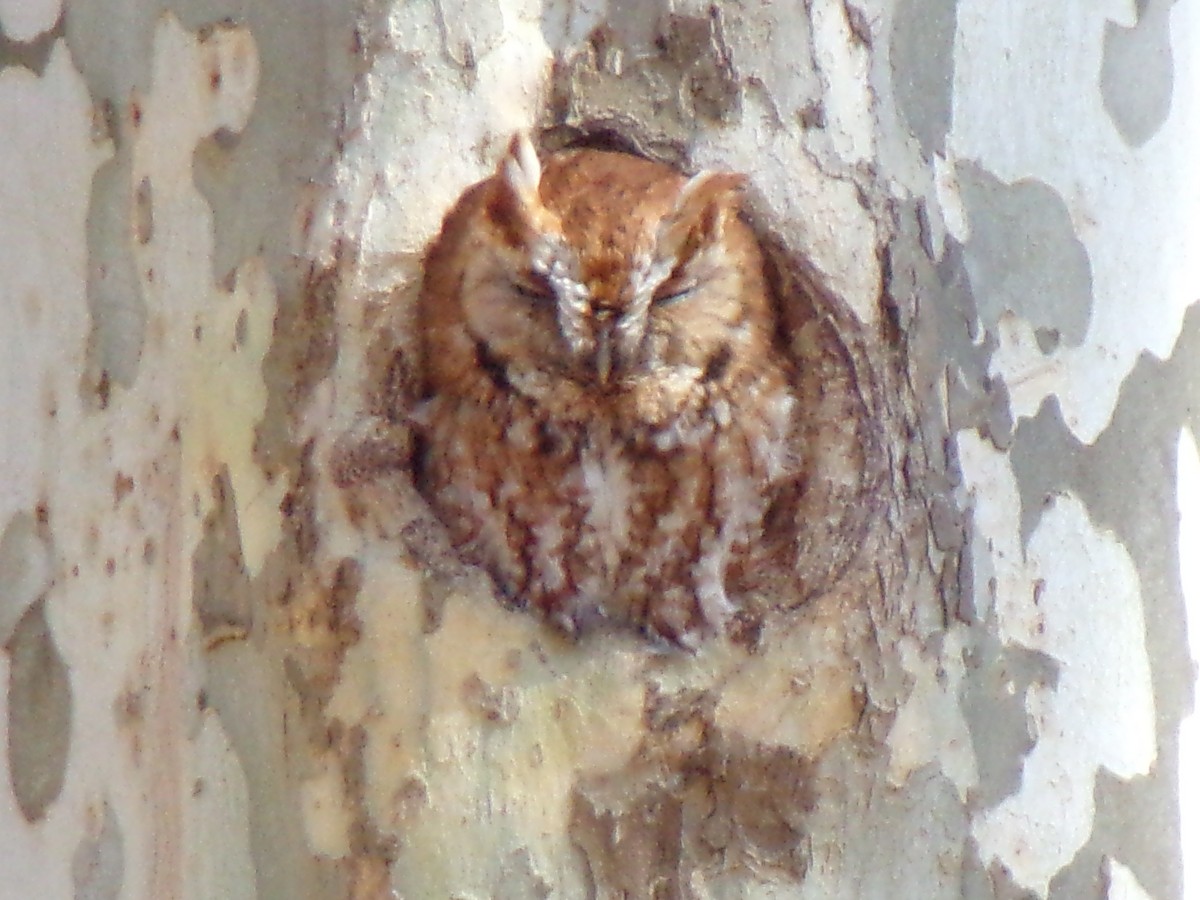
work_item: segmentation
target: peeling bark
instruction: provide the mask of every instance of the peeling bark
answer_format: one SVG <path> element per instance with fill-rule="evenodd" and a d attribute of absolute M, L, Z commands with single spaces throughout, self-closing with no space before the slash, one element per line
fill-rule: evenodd
<path fill-rule="evenodd" d="M 1196 453 L 1200 179 L 1188 153 L 1196 127 L 1196 8 L 1155 0 L 1105 12 L 1093 4 L 919 0 L 812 0 L 794 8 L 570 3 L 292 4 L 109 7 L 0 1 L 0 298 L 9 326 L 0 332 L 0 686 L 0 862 L 7 892 L 24 897 L 1180 897 L 1198 879 L 1195 813 L 1179 799 L 1195 768 L 1194 676 L 1200 583 L 1191 560 L 1200 479 Z M 789 579 L 760 588 L 741 634 L 666 655 L 624 634 L 572 642 L 497 601 L 490 579 L 460 560 L 410 482 L 408 415 L 418 382 L 412 315 L 425 249 L 462 189 L 488 175 L 515 130 L 528 129 L 549 149 L 583 141 L 647 155 L 690 172 L 711 167 L 746 173 L 751 222 L 768 245 L 787 343 L 802 362 L 799 390 L 813 411 L 810 530 Z"/>

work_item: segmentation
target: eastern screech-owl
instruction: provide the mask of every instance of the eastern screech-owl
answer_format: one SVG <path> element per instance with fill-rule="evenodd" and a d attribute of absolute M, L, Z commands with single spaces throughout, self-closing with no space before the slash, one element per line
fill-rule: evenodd
<path fill-rule="evenodd" d="M 448 216 L 427 258 L 419 311 L 426 396 L 414 417 L 420 435 L 416 482 L 467 557 L 488 570 L 511 603 L 533 606 L 570 633 L 606 620 L 689 646 L 703 633 L 721 630 L 738 606 L 733 586 L 751 575 L 765 543 L 764 522 L 775 499 L 797 481 L 796 404 L 756 237 L 739 215 L 740 176 L 707 171 L 688 179 L 667 166 L 623 153 L 581 149 L 552 154 L 543 165 L 527 138 L 517 137 L 493 177 L 469 189 Z"/>

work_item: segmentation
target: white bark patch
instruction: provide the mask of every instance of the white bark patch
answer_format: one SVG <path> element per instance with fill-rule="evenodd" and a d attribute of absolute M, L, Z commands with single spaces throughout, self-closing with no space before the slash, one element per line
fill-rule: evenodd
<path fill-rule="evenodd" d="M 152 93 L 144 99 L 141 124 L 133 148 L 133 185 L 152 185 L 154 229 L 151 239 L 133 244 L 141 287 L 154 317 L 172 316 L 173 328 L 152 329 L 147 354 L 165 354 L 186 392 L 185 416 L 180 424 L 187 488 L 201 499 L 202 514 L 212 508 L 211 479 L 224 465 L 229 468 L 247 569 L 256 574 L 280 535 L 279 503 L 287 486 L 281 479 L 270 485 L 253 458 L 255 429 L 267 405 L 261 367 L 272 337 L 275 308 L 274 287 L 261 260 L 249 260 L 236 272 L 234 289 L 227 293 L 211 285 L 212 215 L 207 202 L 192 183 L 192 160 L 197 144 L 218 129 L 241 130 L 252 110 L 258 78 L 257 52 L 248 30 L 219 29 L 201 43 L 172 18 L 165 18 L 157 31 Z M 181 65 L 193 74 L 190 78 L 178 77 Z M 190 343 L 194 352 L 178 355 Z M 221 77 L 214 89 L 214 72 Z"/>
<path fill-rule="evenodd" d="M 328 206 L 321 218 L 324 226 L 313 229 L 312 256 L 324 259 L 346 233 L 347 223 L 361 223 L 361 233 L 348 236 L 362 242 L 363 264 L 369 266 L 395 253 L 420 251 L 437 231 L 446 210 L 467 185 L 489 175 L 499 154 L 486 149 L 504 146 L 516 130 L 528 128 L 534 119 L 542 84 L 551 61 L 539 8 L 502 5 L 503 37 L 497 41 L 487 20 L 494 18 L 475 4 L 470 23 L 452 22 L 453 9 L 426 4 L 398 4 L 389 15 L 385 52 L 374 55 L 369 90 L 371 96 L 369 114 L 346 145 L 336 177 L 348 185 L 342 198 L 347 201 L 344 215 Z M 446 33 L 446 53 L 465 59 L 470 54 L 475 87 L 464 90 L 462 68 L 443 55 L 430 53 L 430 46 L 443 46 L 442 33 Z M 460 152 L 447 152 L 447 135 L 453 134 Z"/>
<path fill-rule="evenodd" d="M 771 223 L 791 246 L 805 251 L 817 266 L 829 288 L 844 300 L 863 322 L 874 322 L 878 315 L 878 295 L 881 275 L 876 254 L 877 236 L 875 223 L 859 201 L 858 189 L 852 181 L 830 178 L 813 159 L 799 129 L 779 129 L 776 124 L 781 110 L 764 106 L 757 93 L 746 94 L 743 118 L 736 124 L 714 136 L 698 136 L 692 161 L 706 167 L 754 173 L 753 185 L 766 203 Z M 849 135 L 871 130 L 871 125 L 851 126 L 852 106 L 841 107 L 839 125 Z M 800 112 L 798 107 L 787 114 Z"/>
<path fill-rule="evenodd" d="M 766 746 L 788 747 L 815 759 L 829 744 L 852 728 L 862 712 L 856 693 L 858 674 L 838 651 L 843 638 L 840 619 L 845 613 L 835 604 L 813 608 L 814 616 L 806 628 L 768 632 L 763 652 L 739 661 L 737 669 L 723 687 L 714 717 L 719 728 Z M 718 644 L 710 644 L 702 651 L 708 655 L 728 652 Z M 818 891 L 799 896 L 834 896 Z"/>
<path fill-rule="evenodd" d="M 1129 778 L 1148 772 L 1156 756 L 1154 703 L 1139 582 L 1131 557 L 1112 535 L 1095 529 L 1080 501 L 1067 493 L 1050 502 L 1024 549 L 1020 544 L 1018 490 L 1008 460 L 974 434 L 959 436 L 959 451 L 967 489 L 977 502 L 973 555 L 991 565 L 976 567 L 976 593 L 988 590 L 990 568 L 998 629 L 1003 642 L 1041 652 L 1058 663 L 1058 683 L 1030 686 L 1026 704 L 1037 741 L 1025 760 L 1020 790 L 975 819 L 972 829 L 984 860 L 999 859 L 1021 885 L 1045 897 L 1051 880 L 1089 839 L 1094 819 L 1093 791 L 1097 769 L 1102 766 L 1118 777 Z M 986 513 L 986 507 L 995 500 L 1010 513 L 1004 521 Z"/>
<path fill-rule="evenodd" d="M 1106 427 L 1123 381 L 1145 349 L 1164 358 L 1179 334 L 1185 309 L 1200 295 L 1200 257 L 1193 251 L 1200 236 L 1200 169 L 1190 163 L 1200 105 L 1200 93 L 1190 88 L 1200 80 L 1200 57 L 1181 49 L 1200 45 L 1200 8 L 1176 4 L 1171 14 L 1175 92 L 1168 117 L 1152 138 L 1138 148 L 1127 145 L 1105 110 L 1097 76 L 1102 67 L 1105 29 L 1111 19 L 1130 17 L 1131 5 L 1074 0 L 1051 4 L 1028 0 L 999 4 L 985 0 L 968 0 L 958 5 L 953 126 L 947 141 L 947 158 L 975 161 L 1006 182 L 1033 177 L 1057 191 L 1065 201 L 1091 266 L 1094 306 L 1085 341 L 1078 347 L 1063 346 L 1051 354 L 1009 354 L 1000 363 L 999 374 L 1011 390 L 1013 418 L 1033 416 L 1046 396 L 1059 396 L 1065 420 L 1079 439 L 1089 443 Z M 1153 314 L 1130 315 L 1130 309 L 1153 310 Z M 1067 44 L 1058 37 L 1073 35 Z"/>
<path fill-rule="evenodd" d="M 343 773 L 332 757 L 321 761 L 322 765 L 302 782 L 300 788 L 300 805 L 305 833 L 309 846 L 313 851 L 334 859 L 341 859 L 351 854 L 351 835 L 353 828 L 353 815 L 346 798 Z"/>
<path fill-rule="evenodd" d="M 968 726 L 958 701 L 965 674 L 963 657 L 965 636 L 963 628 L 955 628 L 946 634 L 940 658 L 932 659 L 922 655 L 915 641 L 906 640 L 897 647 L 904 666 L 915 678 L 913 689 L 898 712 L 888 740 L 891 751 L 889 778 L 897 786 L 902 785 L 912 773 L 930 763 L 937 763 L 939 768 L 953 783 L 961 799 L 965 802 L 969 790 L 978 784 L 978 769 Z"/>
<path fill-rule="evenodd" d="M 1033 324 L 1009 311 L 1001 315 L 996 326 L 997 347 L 989 363 L 989 375 L 1004 384 L 1008 391 L 1015 424 L 1018 415 L 1035 415 L 1043 398 L 1059 391 L 1063 409 L 1064 424 L 1076 435 L 1082 425 L 1077 404 L 1065 401 L 1062 393 L 1091 392 L 1088 383 L 1078 386 L 1071 384 L 1072 377 L 1061 354 L 1057 353 L 1045 354 L 1039 347 Z M 1022 373 L 1014 379 L 1012 373 Z"/>
<path fill-rule="evenodd" d="M 188 371 L 190 406 L 186 420 L 192 439 L 184 442 L 185 468 L 204 483 L 195 485 L 208 507 L 212 492 L 206 490 L 214 467 L 227 466 L 233 487 L 243 558 L 248 573 L 257 574 L 282 535 L 282 520 L 278 510 L 288 486 L 284 478 L 269 482 L 253 457 L 257 426 L 266 410 L 267 390 L 262 377 L 262 363 L 271 343 L 276 305 L 274 286 L 261 259 L 247 261 L 236 273 L 236 283 L 232 292 L 214 291 L 209 307 L 197 317 L 202 336 Z M 241 331 L 247 336 L 237 352 L 229 352 Z"/>
<path fill-rule="evenodd" d="M 366 761 L 372 801 L 381 820 L 406 836 L 392 878 L 411 897 L 490 896 L 503 874 L 495 861 L 526 845 L 528 833 L 543 837 L 529 849 L 537 868 L 569 883 L 574 874 L 559 860 L 569 858 L 573 849 L 563 823 L 570 821 L 573 794 L 579 776 L 625 766 L 639 745 L 636 738 L 645 703 L 645 690 L 633 676 L 640 657 L 633 652 L 581 652 L 543 669 L 525 651 L 541 626 L 529 616 L 519 616 L 476 597 L 454 597 L 445 605 L 443 626 L 426 640 L 418 640 L 420 605 L 395 602 L 418 591 L 418 576 L 392 563 L 372 567 L 356 606 L 369 640 L 351 648 L 329 712 L 343 721 L 370 721 L 380 738 L 369 743 Z M 477 716 L 463 697 L 463 684 L 479 680 L 495 691 L 517 691 L 520 711 L 504 728 L 471 728 Z M 347 529 L 339 537 L 342 549 L 354 548 L 356 539 Z M 419 804 L 405 798 L 414 783 L 421 784 Z M 537 781 L 537 791 L 529 790 L 530 777 Z"/>
<path fill-rule="evenodd" d="M 874 120 L 872 109 L 874 99 L 869 83 L 870 56 L 865 45 L 854 39 L 847 16 L 847 5 L 841 0 L 816 0 L 812 4 L 813 52 L 824 91 L 824 104 L 827 132 L 838 157 L 848 163 L 870 160 L 874 154 Z"/>
<path fill-rule="evenodd" d="M 1105 858 L 1105 876 L 1107 880 L 1107 888 L 1104 900 L 1153 900 L 1152 896 L 1144 888 L 1130 869 L 1112 858 Z M 1183 897 L 1188 898 L 1192 896 L 1185 890 Z M 1183 860 L 1186 864 L 1186 855 Z"/>
<path fill-rule="evenodd" d="M 1195 550 L 1200 547 L 1200 455 L 1194 435 L 1186 427 L 1180 434 L 1178 449 L 1177 499 L 1179 514 L 1178 544 L 1180 581 L 1186 610 L 1188 644 L 1192 661 L 1200 660 L 1200 557 Z M 1183 896 L 1189 898 L 1200 896 L 1200 712 L 1195 709 L 1180 723 L 1178 767 L 1178 795 L 1180 802 L 1181 851 L 1179 857 L 1183 870 Z"/>
<path fill-rule="evenodd" d="M 0 0 L 0 30 L 8 39 L 18 42 L 28 42 L 52 28 L 59 17 L 61 10 L 61 0 Z"/>

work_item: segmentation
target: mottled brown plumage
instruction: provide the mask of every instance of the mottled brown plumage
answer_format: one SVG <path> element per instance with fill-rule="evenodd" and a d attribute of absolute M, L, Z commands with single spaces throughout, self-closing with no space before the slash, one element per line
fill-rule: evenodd
<path fill-rule="evenodd" d="M 526 139 L 518 138 L 493 177 L 469 189 L 449 215 L 428 257 L 419 313 L 426 396 L 415 417 L 421 437 L 417 483 L 467 558 L 487 569 L 510 602 L 537 608 L 570 633 L 607 620 L 690 646 L 704 633 L 722 630 L 739 603 L 729 590 L 760 563 L 764 518 L 778 496 L 795 495 L 799 466 L 795 437 L 797 412 L 788 361 L 777 345 L 777 326 L 757 239 L 738 214 L 739 176 L 710 172 L 688 179 L 669 167 L 625 154 L 588 150 L 559 152 L 541 164 Z"/>

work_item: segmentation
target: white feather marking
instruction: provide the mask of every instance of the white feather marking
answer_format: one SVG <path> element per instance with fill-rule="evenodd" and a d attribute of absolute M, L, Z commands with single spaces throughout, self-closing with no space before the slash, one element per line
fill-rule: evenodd
<path fill-rule="evenodd" d="M 604 574 L 588 570 L 581 575 L 578 580 L 579 586 L 578 597 L 607 597 L 611 595 L 611 589 Z"/>
<path fill-rule="evenodd" d="M 600 446 L 585 448 L 581 456 L 580 465 L 587 505 L 586 521 L 599 543 L 599 549 L 607 579 L 615 576 L 619 568 L 622 550 L 628 546 L 630 529 L 629 512 L 635 492 L 629 464 L 612 444 L 605 442 Z"/>
<path fill-rule="evenodd" d="M 475 488 L 463 489 L 465 504 L 473 513 L 472 518 L 479 524 L 471 542 L 477 549 L 476 553 L 480 558 L 492 561 L 492 565 L 498 570 L 503 580 L 513 583 L 520 579 L 522 569 L 520 562 L 514 553 L 508 539 L 508 519 L 494 507 L 489 496 L 484 492 Z"/>
<path fill-rule="evenodd" d="M 719 427 L 726 428 L 732 423 L 732 413 L 730 405 L 724 398 L 719 398 L 712 404 L 712 411 L 713 417 Z"/>
<path fill-rule="evenodd" d="M 572 252 L 560 240 L 544 234 L 532 250 L 531 266 L 535 272 L 546 279 L 555 295 L 557 316 L 559 327 L 572 352 L 578 354 L 590 351 L 594 344 L 594 339 L 587 326 L 587 320 L 590 313 L 590 298 L 588 290 L 572 273 Z"/>
<path fill-rule="evenodd" d="M 702 554 L 694 568 L 693 575 L 696 587 L 696 594 L 702 615 L 707 625 L 720 630 L 736 610 L 736 606 L 730 600 L 725 591 L 724 582 L 725 567 L 728 554 L 727 549 L 722 542 L 716 546 L 707 548 Z"/>
<path fill-rule="evenodd" d="M 788 439 L 791 428 L 791 422 L 796 401 L 790 394 L 781 391 L 766 405 L 765 427 L 754 438 L 752 444 L 756 464 L 765 470 L 767 481 L 775 481 L 785 476 L 796 463 L 790 451 Z"/>
<path fill-rule="evenodd" d="M 788 431 L 796 403 L 795 397 L 781 390 L 769 406 L 770 421 L 777 433 L 784 434 Z"/>
<path fill-rule="evenodd" d="M 407 420 L 419 428 L 429 428 L 437 421 L 441 408 L 445 406 L 445 402 L 438 396 L 427 401 L 419 403 L 407 413 Z"/>
<path fill-rule="evenodd" d="M 511 369 L 506 372 L 509 381 L 517 392 L 531 398 L 540 398 L 552 395 L 559 386 L 560 382 L 556 382 L 548 373 L 534 370 L 525 370 Z"/>
<path fill-rule="evenodd" d="M 627 309 L 617 323 L 616 328 L 619 343 L 625 353 L 631 354 L 640 342 L 645 332 L 650 307 L 655 290 L 669 277 L 673 269 L 673 262 L 668 260 L 655 261 L 648 253 L 642 252 L 635 257 L 630 275 L 631 301 Z"/>
<path fill-rule="evenodd" d="M 657 523 L 657 532 L 661 536 L 671 539 L 681 537 L 692 520 L 678 508 L 660 518 Z"/>
<path fill-rule="evenodd" d="M 567 584 L 566 575 L 562 565 L 563 555 L 562 549 L 565 538 L 561 515 L 533 526 L 534 545 L 533 549 L 534 565 L 539 573 L 542 586 L 546 591 L 555 592 L 564 588 Z"/>
<path fill-rule="evenodd" d="M 527 452 L 532 450 L 536 442 L 533 421 L 526 417 L 517 416 L 512 419 L 505 430 L 505 438 L 507 442 L 516 448 Z"/>

